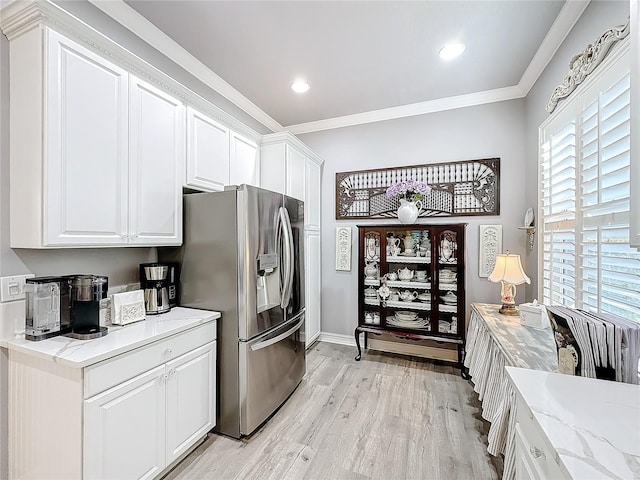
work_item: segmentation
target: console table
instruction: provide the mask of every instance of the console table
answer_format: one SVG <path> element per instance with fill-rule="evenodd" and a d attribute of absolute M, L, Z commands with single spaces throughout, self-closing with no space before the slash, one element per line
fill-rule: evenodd
<path fill-rule="evenodd" d="M 505 366 L 511 366 L 552 372 L 557 370 L 557 355 L 552 329 L 536 329 L 521 325 L 519 316 L 506 316 L 498 313 L 499 305 L 473 303 L 471 307 L 470 323 L 467 333 L 466 354 L 464 365 L 468 368 L 474 387 L 482 404 L 482 417 L 491 423 L 488 435 L 488 452 L 494 456 L 504 454 L 503 480 L 512 480 L 515 476 L 515 457 L 516 395 L 505 371 Z"/>

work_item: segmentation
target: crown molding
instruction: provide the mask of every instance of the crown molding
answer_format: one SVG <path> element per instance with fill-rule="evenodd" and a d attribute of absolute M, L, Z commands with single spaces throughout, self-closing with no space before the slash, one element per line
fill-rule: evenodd
<path fill-rule="evenodd" d="M 50 28 L 73 40 L 149 83 L 165 91 L 186 104 L 192 106 L 237 132 L 259 143 L 261 134 L 238 120 L 210 102 L 190 90 L 160 70 L 116 43 L 92 27 L 49 0 L 15 0 L 0 8 L 0 28 L 10 42 L 35 28 Z"/>
<path fill-rule="evenodd" d="M 266 146 L 274 144 L 287 143 L 292 145 L 303 153 L 307 157 L 318 165 L 322 165 L 324 163 L 324 159 L 305 144 L 289 131 L 283 131 L 274 133 L 263 135 L 261 141 L 261 146 Z"/>
<path fill-rule="evenodd" d="M 444 111 L 521 98 L 525 96 L 518 85 L 497 89 L 438 99 L 417 103 L 345 116 L 288 126 L 288 130 L 295 134 L 300 134 L 377 122 L 427 114 Z"/>
<path fill-rule="evenodd" d="M 575 0 L 566 2 L 551 27 L 526 70 L 523 74 L 518 84 L 526 96 L 545 69 L 565 39 L 577 22 L 590 2 L 592 0 Z"/>
<path fill-rule="evenodd" d="M 264 125 L 273 131 L 281 131 L 285 128 L 257 106 L 192 55 L 172 39 L 136 11 L 121 0 L 87 0 L 103 12 L 157 50 L 182 67 L 208 86 Z"/>
<path fill-rule="evenodd" d="M 289 131 L 293 134 L 301 134 L 415 116 L 521 98 L 526 96 L 588 5 L 591 0 L 574 0 L 566 2 L 528 67 L 517 85 L 497 89 L 438 99 L 412 104 L 287 126 L 283 126 L 253 103 L 122 0 L 88 0 L 93 5 L 157 50 L 188 71 L 196 78 L 240 108 L 252 117 L 274 132 Z M 26 2 L 16 0 L 4 7 L 0 16 L 3 30 L 10 40 L 28 30 L 38 15 L 46 12 L 45 18 L 39 19 L 46 23 L 54 22 L 60 27 L 60 8 L 48 1 Z M 15 9 L 24 11 L 20 16 L 6 15 Z M 38 4 L 37 8 L 25 9 L 23 3 Z"/>

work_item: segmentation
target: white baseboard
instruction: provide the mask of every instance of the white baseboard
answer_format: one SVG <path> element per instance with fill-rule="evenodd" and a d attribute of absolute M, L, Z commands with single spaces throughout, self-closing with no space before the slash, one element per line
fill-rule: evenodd
<path fill-rule="evenodd" d="M 318 340 L 324 342 L 343 345 L 355 347 L 356 346 L 355 341 L 355 337 L 351 335 L 336 334 L 332 333 L 325 332 L 321 332 Z"/>

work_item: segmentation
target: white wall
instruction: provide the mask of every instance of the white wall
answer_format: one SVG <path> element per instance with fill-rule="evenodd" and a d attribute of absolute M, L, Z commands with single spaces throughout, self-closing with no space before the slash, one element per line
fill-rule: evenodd
<path fill-rule="evenodd" d="M 525 236 L 516 227 L 522 225 L 526 209 L 524 167 L 524 100 L 510 101 L 414 117 L 301 135 L 300 139 L 325 158 L 322 187 L 323 208 L 322 215 L 322 331 L 335 334 L 352 335 L 357 323 L 357 232 L 354 226 L 360 223 L 387 223 L 379 220 L 335 221 L 335 173 L 339 172 L 408 165 L 501 157 L 500 216 L 452 217 L 433 220 L 419 219 L 418 223 L 438 223 L 467 222 L 467 302 L 499 302 L 499 287 L 478 275 L 478 248 L 479 224 L 503 224 L 503 247 L 521 256 L 525 250 Z M 335 226 L 353 225 L 352 272 L 335 272 Z M 525 301 L 524 291 L 517 298 L 518 303 Z"/>
<path fill-rule="evenodd" d="M 550 115 L 545 111 L 545 106 L 556 86 L 560 85 L 569 71 L 569 61 L 575 55 L 584 51 L 589 44 L 593 44 L 602 33 L 613 26 L 625 24 L 629 15 L 629 4 L 628 0 L 616 1 L 611 0 L 603 1 L 594 1 L 589 4 L 579 20 L 556 53 L 554 57 L 532 88 L 526 98 L 525 106 L 526 124 L 526 136 L 525 140 L 526 152 L 525 175 L 527 179 L 526 186 L 526 199 L 528 205 L 537 206 L 538 190 L 538 127 Z M 536 244 L 533 251 L 527 255 L 526 270 L 531 273 L 532 285 L 527 287 L 527 297 L 538 297 L 538 283 L 537 279 L 539 242 L 536 238 Z M 536 225 L 540 224 L 536 219 Z"/>

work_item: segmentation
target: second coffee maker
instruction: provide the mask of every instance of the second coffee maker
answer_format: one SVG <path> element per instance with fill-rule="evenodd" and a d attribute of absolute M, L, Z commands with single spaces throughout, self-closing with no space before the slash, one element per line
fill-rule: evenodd
<path fill-rule="evenodd" d="M 146 314 L 159 314 L 167 312 L 171 309 L 171 305 L 169 297 L 169 289 L 170 285 L 169 276 L 170 265 L 165 263 L 145 263 L 139 265 L 140 273 L 140 281 L 141 287 L 144 291 L 145 308 Z"/>
<path fill-rule="evenodd" d="M 100 308 L 101 300 L 107 297 L 108 285 L 108 277 L 96 275 L 74 275 L 69 277 L 71 332 L 66 335 L 78 339 L 92 339 L 101 337 L 107 334 L 108 328 L 100 325 Z"/>

